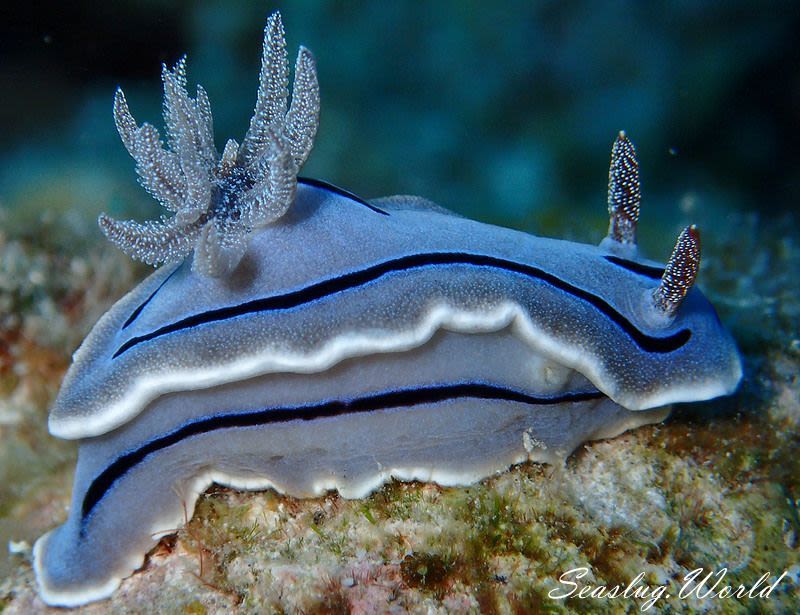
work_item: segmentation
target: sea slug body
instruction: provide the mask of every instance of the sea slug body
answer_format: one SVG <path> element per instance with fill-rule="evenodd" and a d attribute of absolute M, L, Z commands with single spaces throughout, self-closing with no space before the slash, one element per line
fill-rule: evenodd
<path fill-rule="evenodd" d="M 200 87 L 194 100 L 187 95 L 185 61 L 163 71 L 168 148 L 150 124 L 137 125 L 120 90 L 113 105 L 117 127 L 145 186 L 174 216 L 160 222 L 120 222 L 101 215 L 101 230 L 132 257 L 162 266 L 102 316 L 76 353 L 51 411 L 49 429 L 54 436 L 79 440 L 79 455 L 68 521 L 39 539 L 33 552 L 40 595 L 50 605 L 74 606 L 107 597 L 138 567 L 160 536 L 181 525 L 200 494 L 213 482 L 244 489 L 273 489 L 299 498 L 336 490 L 345 497 L 362 497 L 392 478 L 465 485 L 527 460 L 558 463 L 586 440 L 611 437 L 633 427 L 663 420 L 671 403 L 701 400 L 733 392 L 742 375 L 734 343 L 695 283 L 701 246 L 697 228 L 686 228 L 666 266 L 639 258 L 636 240 L 640 200 L 637 158 L 624 132 L 614 143 L 609 178 L 610 231 L 600 247 L 543 238 L 462 218 L 420 197 L 398 196 L 368 201 L 321 181 L 297 177 L 316 132 L 320 104 L 314 62 L 309 51 L 301 47 L 289 106 L 286 46 L 279 14 L 268 19 L 256 111 L 241 146 L 230 139 L 220 156 L 214 147 L 209 99 Z"/>

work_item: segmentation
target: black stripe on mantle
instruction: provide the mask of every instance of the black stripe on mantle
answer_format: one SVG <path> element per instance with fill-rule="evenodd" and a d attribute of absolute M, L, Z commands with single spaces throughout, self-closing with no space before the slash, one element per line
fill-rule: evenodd
<path fill-rule="evenodd" d="M 352 200 L 368 208 L 374 212 L 386 216 L 391 216 L 388 212 L 372 204 L 355 194 L 347 190 L 325 181 L 313 178 L 303 177 L 298 177 L 297 180 L 299 184 L 307 185 L 331 192 Z"/>
<path fill-rule="evenodd" d="M 85 525 L 90 514 L 106 494 L 125 474 L 152 454 L 192 437 L 223 429 L 253 427 L 299 420 L 308 421 L 347 415 L 436 403 L 462 398 L 508 401 L 534 405 L 548 405 L 579 402 L 605 398 L 602 392 L 595 390 L 567 393 L 550 397 L 538 397 L 513 389 L 485 383 L 469 383 L 442 384 L 380 392 L 352 399 L 338 399 L 300 406 L 267 408 L 254 411 L 226 413 L 195 420 L 120 456 L 96 477 L 89 486 L 84 496 L 82 504 L 81 535 L 85 534 Z"/>
<path fill-rule="evenodd" d="M 144 334 L 130 338 L 113 353 L 112 360 L 138 345 L 168 334 L 201 325 L 233 318 L 251 313 L 291 309 L 374 281 L 388 274 L 424 267 L 459 265 L 496 268 L 542 281 L 589 304 L 602 313 L 626 333 L 640 349 L 654 353 L 667 353 L 675 351 L 687 343 L 692 333 L 686 328 L 664 337 L 652 336 L 643 332 L 602 298 L 567 282 L 537 267 L 509 260 L 481 254 L 442 252 L 434 252 L 404 256 L 314 283 L 308 286 L 281 294 L 251 300 L 240 304 L 218 308 L 192 315 Z"/>
<path fill-rule="evenodd" d="M 659 280 L 663 277 L 664 271 L 664 267 L 659 267 L 645 264 L 611 255 L 606 255 L 604 258 L 611 263 L 635 273 L 649 278 L 655 280 Z"/>

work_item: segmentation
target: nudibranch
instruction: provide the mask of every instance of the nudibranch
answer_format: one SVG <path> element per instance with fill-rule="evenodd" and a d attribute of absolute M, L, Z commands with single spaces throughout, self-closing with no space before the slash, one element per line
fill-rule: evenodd
<path fill-rule="evenodd" d="M 193 511 L 198 496 L 213 482 L 244 489 L 273 489 L 299 498 L 336 490 L 344 497 L 363 497 L 389 479 L 433 481 L 443 485 L 466 485 L 523 461 L 560 462 L 581 443 L 665 418 L 670 403 L 702 400 L 733 392 L 742 376 L 737 349 L 708 301 L 693 284 L 699 270 L 699 231 L 690 226 L 680 236 L 666 267 L 638 257 L 636 239 L 640 200 L 638 161 L 631 141 L 621 132 L 613 147 L 609 180 L 610 231 L 600 247 L 543 238 L 466 219 L 419 197 L 397 196 L 368 201 L 321 181 L 297 177 L 309 153 L 318 124 L 319 94 L 313 56 L 301 47 L 289 106 L 287 49 L 278 13 L 267 20 L 256 110 L 241 146 L 230 139 L 219 156 L 213 141 L 211 111 L 205 91 L 187 95 L 185 59 L 163 72 L 167 142 L 148 123 L 138 127 L 120 90 L 115 97 L 114 114 L 123 143 L 135 159 L 143 186 L 175 215 L 158 222 L 120 222 L 101 215 L 102 232 L 132 257 L 162 266 L 102 316 L 77 351 L 52 408 L 49 425 L 52 435 L 80 441 L 72 501 L 67 522 L 38 540 L 33 553 L 40 594 L 48 604 L 70 606 L 104 598 L 139 567 L 160 536 L 175 531 Z"/>

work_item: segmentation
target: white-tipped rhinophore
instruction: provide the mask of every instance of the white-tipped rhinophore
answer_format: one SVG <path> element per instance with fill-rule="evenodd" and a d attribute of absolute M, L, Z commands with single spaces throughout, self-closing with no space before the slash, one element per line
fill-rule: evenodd
<path fill-rule="evenodd" d="M 122 142 L 137 163 L 136 170 L 145 189 L 167 209 L 176 213 L 172 218 L 142 223 L 115 220 L 102 213 L 98 222 L 103 233 L 123 251 L 136 259 L 152 265 L 179 260 L 194 251 L 193 270 L 215 278 L 235 269 L 246 251 L 252 231 L 270 224 L 285 214 L 295 197 L 298 172 L 310 153 L 318 123 L 320 100 L 314 59 L 308 49 L 301 47 L 298 54 L 291 104 L 288 89 L 289 69 L 284 31 L 278 12 L 269 16 L 264 34 L 264 46 L 257 101 L 248 131 L 240 148 L 233 139 L 228 141 L 220 158 L 214 144 L 212 115 L 207 94 L 199 85 L 194 100 L 187 93 L 186 59 L 181 57 L 172 70 L 163 65 L 164 113 L 167 136 L 167 148 L 162 142 L 158 132 L 150 123 L 138 126 L 130 112 L 123 91 L 118 88 L 114 103 L 114 117 Z"/>
<path fill-rule="evenodd" d="M 637 247 L 636 233 L 640 211 L 641 195 L 639 175 L 639 166 L 634 146 L 623 130 L 619 134 L 613 145 L 609 172 L 608 195 L 608 208 L 610 219 L 608 234 L 602 245 L 613 251 L 627 253 L 631 256 L 635 256 Z"/>
<path fill-rule="evenodd" d="M 700 264 L 701 250 L 699 231 L 695 225 L 691 225 L 683 230 L 679 236 L 670 258 L 664 271 L 660 285 L 653 291 L 654 304 L 668 316 L 674 315 L 696 280 Z"/>

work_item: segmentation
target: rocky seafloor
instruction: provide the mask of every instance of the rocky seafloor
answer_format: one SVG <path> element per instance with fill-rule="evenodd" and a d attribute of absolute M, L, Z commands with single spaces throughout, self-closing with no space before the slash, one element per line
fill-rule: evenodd
<path fill-rule="evenodd" d="M 642 572 L 641 586 L 668 586 L 650 612 L 800 613 L 800 450 L 797 443 L 800 430 L 800 242 L 793 219 L 764 222 L 755 215 L 735 214 L 715 223 L 705 242 L 701 284 L 739 341 L 746 375 L 738 394 L 725 399 L 677 407 L 667 422 L 580 447 L 562 467 L 525 464 L 469 488 L 441 488 L 436 485 L 392 483 L 364 500 L 346 500 L 334 495 L 306 501 L 283 497 L 271 491 L 248 493 L 213 487 L 200 500 L 191 522 L 151 552 L 143 569 L 125 581 L 110 600 L 80 608 L 81 613 L 142 613 L 156 608 L 163 613 L 592 613 L 636 612 L 648 608 L 647 598 L 550 598 L 563 572 L 585 566 L 589 571 L 582 583 L 624 587 Z M 79 251 L 64 224 L 39 220 L 36 224 L 4 219 L 0 236 L 0 539 L 9 552 L 0 559 L 0 611 L 7 614 L 50 612 L 36 595 L 29 547 L 40 534 L 65 520 L 77 447 L 55 439 L 46 432 L 46 413 L 72 352 L 99 315 L 146 272 L 98 241 Z M 678 596 L 685 575 L 698 567 L 710 572 L 728 571 L 723 584 L 751 586 L 762 575 L 787 573 L 767 598 Z"/>

